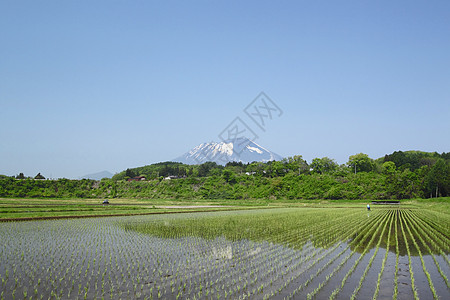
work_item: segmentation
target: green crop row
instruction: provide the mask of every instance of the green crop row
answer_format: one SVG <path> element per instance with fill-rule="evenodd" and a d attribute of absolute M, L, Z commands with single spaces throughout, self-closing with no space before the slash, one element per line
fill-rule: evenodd
<path fill-rule="evenodd" d="M 140 299 L 300 299 L 310 298 L 322 299 L 357 298 L 369 294 L 373 299 L 389 297 L 395 299 L 400 295 L 417 299 L 442 298 L 448 293 L 449 261 L 449 217 L 445 211 L 383 207 L 374 207 L 371 212 L 353 208 L 289 208 L 120 217 L 0 223 L 0 299 L 116 299 L 121 298 Z M 408 267 L 400 276 L 399 259 L 407 261 Z M 403 285 L 404 275 L 408 275 L 407 279 L 410 286 Z M 394 274 L 393 280 L 384 274 Z M 377 278 L 376 285 L 369 278 Z"/>

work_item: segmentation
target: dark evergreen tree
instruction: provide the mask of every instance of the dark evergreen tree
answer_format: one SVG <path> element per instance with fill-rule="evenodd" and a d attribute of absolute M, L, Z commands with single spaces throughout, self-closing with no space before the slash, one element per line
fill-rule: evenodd
<path fill-rule="evenodd" d="M 438 159 L 437 161 L 430 170 L 425 178 L 425 190 L 426 194 L 428 194 L 432 197 L 448 196 L 450 191 L 450 168 L 448 164 L 442 159 Z"/>
<path fill-rule="evenodd" d="M 127 177 L 132 178 L 136 176 L 135 172 L 133 170 L 129 169 L 127 169 L 125 173 L 125 177 Z"/>
<path fill-rule="evenodd" d="M 35 179 L 41 179 L 41 180 L 46 178 L 42 175 L 40 174 L 42 173 L 38 173 L 34 178 Z"/>

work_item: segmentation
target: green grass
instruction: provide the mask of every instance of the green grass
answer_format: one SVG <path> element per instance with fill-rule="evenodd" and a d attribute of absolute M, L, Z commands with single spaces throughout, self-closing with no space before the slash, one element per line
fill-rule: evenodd
<path fill-rule="evenodd" d="M 97 199 L 18 199 L 0 199 L 0 221 L 37 219 L 67 217 L 87 217 L 125 215 L 133 215 L 186 212 L 199 211 L 236 210 L 244 208 L 237 206 L 225 206 L 221 207 L 208 203 L 188 202 L 155 201 L 127 199 L 110 200 L 110 205 L 102 205 L 103 200 Z"/>
<path fill-rule="evenodd" d="M 194 199 L 189 201 L 185 200 L 149 199 L 110 199 L 110 205 L 102 205 L 103 199 L 18 199 L 0 198 L 0 220 L 31 219 L 66 217 L 108 216 L 121 215 L 134 215 L 160 213 L 195 211 L 228 210 L 259 208 L 335 208 L 365 209 L 365 205 L 371 202 L 366 200 L 287 200 L 270 200 L 266 199 L 252 200 L 229 200 L 225 199 L 207 200 Z M 402 208 L 425 209 L 441 213 L 450 211 L 450 198 L 405 200 L 399 205 L 371 205 L 372 209 L 401 207 Z M 184 208 L 179 206 L 189 206 Z"/>

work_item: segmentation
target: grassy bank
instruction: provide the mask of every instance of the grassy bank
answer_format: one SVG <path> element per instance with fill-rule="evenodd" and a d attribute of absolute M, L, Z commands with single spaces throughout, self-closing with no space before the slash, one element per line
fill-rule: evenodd
<path fill-rule="evenodd" d="M 11 199 L 0 198 L 0 221 L 13 220 L 43 219 L 48 218 L 109 216 L 151 214 L 205 211 L 231 210 L 267 207 L 301 207 L 334 208 L 340 207 L 365 209 L 366 204 L 371 202 L 367 200 L 305 200 L 301 201 L 260 199 L 254 200 L 238 200 L 216 199 L 212 200 L 198 199 L 190 200 L 140 199 L 111 199 L 109 205 L 103 205 L 102 200 L 96 199 Z M 400 207 L 417 208 L 425 208 L 439 211 L 450 212 L 450 198 L 404 200 L 400 201 Z M 374 204 L 373 209 L 386 206 Z"/>
<path fill-rule="evenodd" d="M 110 201 L 110 205 L 103 205 L 101 200 L 95 199 L 72 199 L 68 200 L 56 199 L 0 199 L 0 221 L 24 220 L 39 219 L 66 218 L 93 217 L 156 214 L 205 211 L 232 210 L 242 209 L 245 207 L 239 206 L 227 206 L 204 202 L 176 202 L 160 200 L 156 201 L 129 199 L 121 199 Z"/>

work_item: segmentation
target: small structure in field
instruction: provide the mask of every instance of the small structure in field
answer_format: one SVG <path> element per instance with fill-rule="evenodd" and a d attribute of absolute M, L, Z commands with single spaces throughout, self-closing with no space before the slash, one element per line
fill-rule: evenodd
<path fill-rule="evenodd" d="M 126 181 L 142 181 L 146 179 L 145 176 L 135 176 L 137 177 L 130 178 Z"/>
<path fill-rule="evenodd" d="M 168 175 L 170 176 L 165 177 L 164 180 L 168 180 L 177 179 L 186 178 L 186 176 Z"/>
<path fill-rule="evenodd" d="M 390 204 L 400 204 L 400 201 L 394 200 L 374 200 L 373 199 L 372 204 L 392 205 Z"/>

